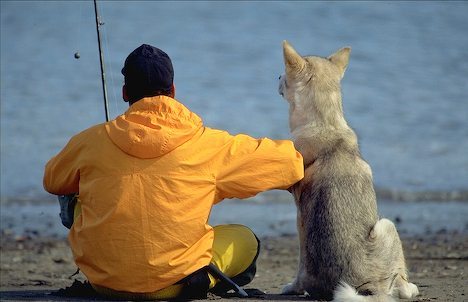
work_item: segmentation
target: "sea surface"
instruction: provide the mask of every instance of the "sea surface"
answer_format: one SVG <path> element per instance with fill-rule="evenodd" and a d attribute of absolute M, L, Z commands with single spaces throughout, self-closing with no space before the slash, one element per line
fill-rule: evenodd
<path fill-rule="evenodd" d="M 414 202 L 421 208 L 430 208 L 431 203 L 452 203 L 466 228 L 468 190 L 468 2 L 409 1 L 382 2 L 260 1 L 247 2 L 177 1 L 173 2 L 145 1 L 98 1 L 102 24 L 103 46 L 111 119 L 125 111 L 128 105 L 121 100 L 122 75 L 120 71 L 127 55 L 143 43 L 152 44 L 164 50 L 171 56 L 175 70 L 176 98 L 203 118 L 207 126 L 228 130 L 231 134 L 244 133 L 257 137 L 289 139 L 288 106 L 277 93 L 278 77 L 284 70 L 281 44 L 286 38 L 301 54 L 327 56 L 344 46 L 352 46 L 350 63 L 342 83 L 344 111 L 347 119 L 359 137 L 362 154 L 372 167 L 377 191 L 381 200 Z M 65 145 L 71 136 L 95 124 L 105 121 L 94 10 L 92 1 L 1 1 L 1 65 L 1 207 L 19 200 L 28 200 L 39 203 L 55 199 L 42 189 L 42 180 L 44 164 Z M 265 195 L 288 202 L 288 194 Z M 400 202 L 393 207 L 401 212 L 410 211 Z M 252 201 L 260 204 L 267 198 L 261 194 Z M 443 210 L 433 210 L 433 217 Z M 80 59 L 73 58 L 77 51 Z"/>

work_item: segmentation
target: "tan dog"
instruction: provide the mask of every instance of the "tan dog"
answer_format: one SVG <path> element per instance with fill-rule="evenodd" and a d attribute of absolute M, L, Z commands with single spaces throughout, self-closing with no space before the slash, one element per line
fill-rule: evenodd
<path fill-rule="evenodd" d="M 417 286 L 408 282 L 407 272 L 401 242 L 394 224 L 385 218 L 379 220 L 371 170 L 368 164 L 361 158 L 356 135 L 348 125 L 343 114 L 340 82 L 348 64 L 350 48 L 343 48 L 327 58 L 312 56 L 301 57 L 288 42 L 284 41 L 283 46 L 286 74 L 280 77 L 279 93 L 289 102 L 289 124 L 296 148 L 304 156 L 305 178 L 292 188 L 297 207 L 297 223 L 300 240 L 300 256 L 298 273 L 295 281 L 283 288 L 283 294 L 302 294 L 306 292 L 313 297 L 330 299 L 334 296 L 335 301 L 393 301 L 391 294 L 398 292 L 400 298 L 410 298 L 418 295 Z"/>

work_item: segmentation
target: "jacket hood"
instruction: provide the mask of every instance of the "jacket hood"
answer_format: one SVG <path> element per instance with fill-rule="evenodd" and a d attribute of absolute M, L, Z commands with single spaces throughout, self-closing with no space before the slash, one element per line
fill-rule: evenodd
<path fill-rule="evenodd" d="M 173 150 L 187 141 L 192 138 L 195 134 L 203 125 L 201 118 L 174 99 L 166 96 L 158 96 L 144 98 L 134 103 L 124 114 L 105 124 L 106 130 L 113 143 L 126 153 L 133 156 L 146 159 L 159 157 Z"/>

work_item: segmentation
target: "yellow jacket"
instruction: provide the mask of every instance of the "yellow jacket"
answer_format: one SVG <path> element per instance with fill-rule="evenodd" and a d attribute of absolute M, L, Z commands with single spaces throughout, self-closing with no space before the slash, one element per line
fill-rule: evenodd
<path fill-rule="evenodd" d="M 76 263 L 91 283 L 120 291 L 145 293 L 153 292 L 171 285 L 195 271 L 209 264 L 212 256 L 213 229 L 207 222 L 213 205 L 225 198 L 246 198 L 271 189 L 286 189 L 303 177 L 303 163 L 301 155 L 295 150 L 292 141 L 275 141 L 268 139 L 255 139 L 245 135 L 233 136 L 224 131 L 204 127 L 200 118 L 174 99 L 163 96 L 141 99 L 133 104 L 126 113 L 107 123 L 94 126 L 73 137 L 62 151 L 47 163 L 44 176 L 44 187 L 50 193 L 59 195 L 79 192 L 81 205 L 81 215 L 75 220 L 68 237 Z"/>

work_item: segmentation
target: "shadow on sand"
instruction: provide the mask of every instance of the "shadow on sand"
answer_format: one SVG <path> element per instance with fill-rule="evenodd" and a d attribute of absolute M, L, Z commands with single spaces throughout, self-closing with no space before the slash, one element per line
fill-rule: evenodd
<path fill-rule="evenodd" d="M 47 290 L 14 290 L 0 291 L 0 300 L 3 301 L 112 301 L 97 297 L 66 297 L 54 295 L 55 289 L 51 289 Z M 234 294 L 226 294 L 221 299 L 218 297 L 208 297 L 208 299 L 203 301 L 216 300 L 220 301 L 227 300 L 241 301 L 248 300 L 253 302 L 256 301 L 312 301 L 304 296 L 287 296 L 276 294 L 258 294 L 251 289 L 245 290 L 252 296 L 248 298 L 239 298 Z"/>

